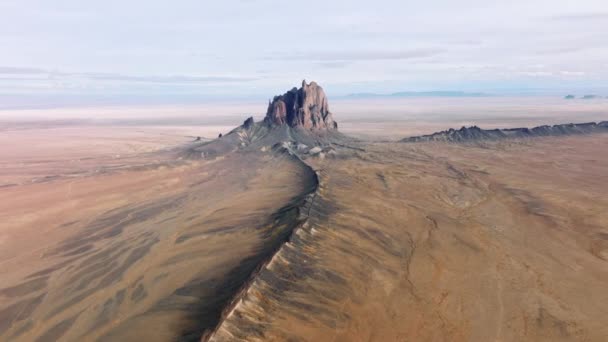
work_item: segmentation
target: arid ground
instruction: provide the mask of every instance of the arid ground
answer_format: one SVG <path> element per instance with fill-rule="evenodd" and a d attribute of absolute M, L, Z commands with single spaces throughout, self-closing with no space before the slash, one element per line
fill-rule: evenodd
<path fill-rule="evenodd" d="M 379 113 L 377 122 L 357 118 L 355 111 L 343 122 L 337 105 L 335 111 L 343 132 L 366 140 L 326 146 L 334 152 L 323 156 L 295 155 L 271 148 L 251 150 L 244 146 L 211 158 L 186 154 L 198 135 L 204 142 L 230 130 L 232 117 L 189 126 L 184 120 L 170 126 L 163 119 L 154 126 L 131 122 L 93 124 L 70 117 L 61 122 L 7 121 L 0 131 L 0 304 L 0 341 L 163 341 L 208 339 L 222 341 L 603 341 L 608 334 L 608 134 L 602 134 L 463 144 L 435 143 L 401 143 L 386 141 L 467 123 L 507 127 L 607 119 L 597 103 L 569 109 L 549 106 L 549 113 L 566 113 L 552 116 L 529 105 L 483 116 L 481 106 L 469 116 L 436 117 L 399 119 L 399 111 Z"/>
<path fill-rule="evenodd" d="M 237 153 L 213 160 L 181 161 L 178 153 L 158 146 L 182 144 L 193 139 L 188 137 L 153 133 L 130 133 L 118 128 L 76 128 L 37 129 L 5 132 L 3 138 L 14 148 L 2 148 L 0 211 L 2 223 L 0 241 L 0 340 L 20 341 L 93 340 L 123 341 L 144 339 L 149 341 L 198 340 L 204 329 L 217 323 L 221 306 L 227 302 L 263 256 L 281 243 L 292 221 L 276 221 L 275 212 L 290 212 L 289 203 L 311 187 L 309 171 L 286 157 Z"/>
<path fill-rule="evenodd" d="M 603 341 L 608 335 L 608 217 L 606 213 L 608 184 L 608 134 L 594 136 L 551 138 L 472 145 L 427 144 L 366 144 L 354 152 L 342 151 L 343 157 L 308 161 L 321 175 L 321 186 L 308 222 L 278 254 L 267 269 L 260 274 L 248 293 L 223 324 L 213 340 L 220 341 L 252 340 L 359 341 Z"/>

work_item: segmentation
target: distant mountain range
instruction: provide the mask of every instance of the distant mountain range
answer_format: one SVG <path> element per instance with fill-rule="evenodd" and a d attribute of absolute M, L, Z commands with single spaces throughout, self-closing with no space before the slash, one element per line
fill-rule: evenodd
<path fill-rule="evenodd" d="M 579 98 L 582 99 L 586 99 L 584 100 L 593 99 L 600 99 L 604 98 L 604 97 L 599 95 L 585 95 Z M 569 99 L 567 100 L 576 99 L 578 98 L 574 95 L 569 94 L 564 97 L 564 99 Z M 608 96 L 605 97 L 606 98 L 608 98 Z"/>
<path fill-rule="evenodd" d="M 359 99 L 382 98 L 403 98 L 426 97 L 485 97 L 500 96 L 500 95 L 478 92 L 450 91 L 406 91 L 402 92 L 396 92 L 387 94 L 373 93 L 353 93 L 340 97 L 347 99 Z M 566 99 L 583 99 L 587 100 L 592 99 L 601 99 L 608 98 L 608 96 L 595 95 L 591 94 L 585 95 L 578 97 L 575 95 L 569 94 L 563 97 Z"/>
<path fill-rule="evenodd" d="M 388 94 L 368 93 L 353 93 L 345 96 L 345 98 L 357 99 L 376 98 L 385 98 L 390 97 L 394 98 L 417 97 L 483 97 L 492 96 L 491 94 L 476 92 L 448 91 L 427 91 L 423 92 L 397 92 Z"/>
<path fill-rule="evenodd" d="M 485 129 L 482 129 L 476 126 L 467 127 L 463 127 L 457 130 L 453 128 L 445 131 L 438 132 L 428 135 L 409 137 L 400 141 L 405 142 L 464 142 L 486 140 L 498 140 L 510 138 L 525 138 L 549 136 L 577 135 L 608 132 L 608 121 L 603 121 L 598 123 L 594 122 L 572 124 L 545 125 L 532 128 Z"/>

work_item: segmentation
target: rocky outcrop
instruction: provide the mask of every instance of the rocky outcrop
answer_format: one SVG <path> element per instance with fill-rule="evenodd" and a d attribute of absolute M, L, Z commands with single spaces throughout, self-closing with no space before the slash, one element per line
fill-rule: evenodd
<path fill-rule="evenodd" d="M 256 122 L 253 117 L 249 117 L 239 126 L 211 141 L 195 141 L 183 152 L 182 157 L 187 158 L 199 158 L 212 159 L 237 150 L 268 151 L 275 145 L 286 143 L 291 147 L 295 146 L 294 151 L 298 152 L 297 145 L 301 144 L 306 147 L 305 152 L 317 146 L 325 147 L 333 143 L 342 143 L 353 140 L 341 134 L 337 129 L 338 126 L 329 110 L 327 98 L 322 88 L 314 82 L 307 84 L 304 80 L 300 89 L 295 88 L 282 95 L 275 97 L 269 104 L 267 113 L 263 121 Z M 329 149 L 325 149 L 321 152 L 316 154 L 302 153 L 308 156 L 322 157 L 331 155 Z"/>
<path fill-rule="evenodd" d="M 282 95 L 275 96 L 273 100 L 269 102 L 268 108 L 264 122 L 272 126 L 288 125 L 291 127 L 303 128 L 309 130 L 337 130 L 337 124 L 333 119 L 332 114 L 329 110 L 327 98 L 322 88 L 317 83 L 313 82 L 307 84 L 304 80 L 300 89 L 294 88 Z"/>
<path fill-rule="evenodd" d="M 242 126 L 243 128 L 248 129 L 253 126 L 254 122 L 254 121 L 253 117 L 248 117 L 244 122 Z"/>
<path fill-rule="evenodd" d="M 430 141 L 453 142 L 462 142 L 486 140 L 496 140 L 510 138 L 523 138 L 547 136 L 557 136 L 608 132 L 608 121 L 604 121 L 599 123 L 592 122 L 575 124 L 545 125 L 531 128 L 494 129 L 488 130 L 482 129 L 476 126 L 467 127 L 463 127 L 458 130 L 451 129 L 427 135 L 411 137 L 400 140 L 403 142 L 426 142 Z"/>

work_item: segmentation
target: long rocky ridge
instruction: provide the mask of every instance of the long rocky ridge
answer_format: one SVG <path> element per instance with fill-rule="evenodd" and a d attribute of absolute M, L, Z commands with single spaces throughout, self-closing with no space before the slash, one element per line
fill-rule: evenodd
<path fill-rule="evenodd" d="M 261 262 L 251 274 L 248 280 L 244 282 L 234 296 L 222 311 L 219 321 L 215 328 L 207 331 L 201 337 L 201 342 L 214 341 L 218 331 L 224 327 L 225 323 L 248 295 L 256 280 L 263 271 L 267 270 L 267 268 L 296 233 L 301 227 L 305 226 L 310 216 L 311 210 L 320 189 L 320 177 L 319 173 L 303 160 L 294 152 L 288 149 L 282 147 L 279 153 L 286 153 L 291 156 L 306 169 L 311 172 L 314 187 L 300 195 L 300 199 L 295 201 L 296 202 L 285 206 L 298 210 L 297 224 L 289 233 L 287 238 L 278 246 L 270 256 Z"/>
<path fill-rule="evenodd" d="M 608 121 L 601 122 L 575 123 L 551 125 L 544 125 L 531 128 L 490 129 L 482 129 L 477 126 L 465 127 L 458 129 L 451 129 L 427 135 L 409 137 L 401 140 L 401 142 L 457 142 L 486 141 L 507 139 L 573 135 L 581 135 L 586 134 L 608 132 Z"/>

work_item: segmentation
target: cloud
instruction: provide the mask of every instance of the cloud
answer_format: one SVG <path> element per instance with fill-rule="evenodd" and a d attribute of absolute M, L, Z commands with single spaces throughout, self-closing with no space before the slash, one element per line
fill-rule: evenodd
<path fill-rule="evenodd" d="M 0 66 L 0 74 L 11 75 L 26 75 L 41 74 L 45 74 L 49 72 L 42 69 L 35 68 L 13 67 Z"/>
<path fill-rule="evenodd" d="M 554 73 L 550 71 L 519 71 L 515 73 L 522 76 L 533 77 L 545 77 L 554 76 Z"/>
<path fill-rule="evenodd" d="M 580 13 L 560 15 L 549 17 L 550 20 L 563 21 L 579 21 L 602 20 L 608 20 L 608 12 L 590 12 L 586 13 Z"/>
<path fill-rule="evenodd" d="M 560 75 L 567 76 L 585 76 L 586 74 L 585 72 L 579 71 L 560 71 Z"/>
<path fill-rule="evenodd" d="M 46 76 L 46 78 L 35 78 L 37 80 L 43 80 L 48 79 L 57 80 L 75 78 L 82 78 L 95 81 L 113 81 L 128 82 L 166 84 L 203 83 L 221 83 L 246 82 L 258 80 L 258 78 L 248 77 L 216 76 L 196 76 L 176 75 L 158 76 L 154 75 L 140 76 L 106 73 L 84 72 L 71 72 L 53 71 L 36 68 L 12 67 L 0 67 L 0 75 L 37 75 Z M 34 80 L 34 78 L 17 77 L 2 77 L 3 80 L 23 81 L 28 80 Z"/>
<path fill-rule="evenodd" d="M 266 58 L 270 60 L 310 60 L 318 62 L 335 62 L 358 61 L 402 60 L 424 58 L 432 57 L 440 54 L 446 52 L 444 49 L 432 48 L 422 48 L 420 49 L 412 49 L 392 51 L 380 51 L 376 50 L 362 51 L 329 51 L 310 53 L 297 54 L 273 57 Z"/>
<path fill-rule="evenodd" d="M 564 46 L 566 47 L 561 47 L 545 49 L 537 51 L 536 52 L 537 55 L 551 55 L 560 54 L 577 53 L 589 49 L 589 47 L 575 46 Z"/>
<path fill-rule="evenodd" d="M 604 85 L 608 77 L 608 49 L 604 43 L 608 20 L 608 8 L 605 0 L 516 0 L 505 2 L 439 0 L 427 2 L 353 0 L 349 1 L 310 0 L 307 6 L 288 1 L 277 7 L 272 0 L 199 1 L 159 2 L 152 5 L 144 0 L 125 1 L 119 11 L 100 2 L 71 0 L 57 2 L 33 0 L 0 1 L 0 11 L 5 19 L 0 30 L 0 44 L 3 53 L 0 64 L 0 80 L 4 91 L 43 92 L 52 87 L 80 86 L 91 92 L 221 93 L 225 94 L 274 93 L 277 84 L 284 84 L 304 73 L 330 87 L 335 92 L 353 92 L 359 82 L 366 81 L 357 91 L 379 92 L 395 90 L 426 90 L 461 84 L 465 86 L 484 81 L 492 85 L 513 80 L 525 85 L 543 81 L 547 87 L 563 87 L 561 80 L 565 78 Z M 583 76 L 559 74 L 564 71 L 585 71 Z M 530 64 L 545 64 L 545 69 L 533 69 Z M 517 69 L 531 74 L 518 74 Z"/>
<path fill-rule="evenodd" d="M 582 77 L 586 75 L 586 73 L 582 71 L 574 71 L 566 70 L 554 71 L 532 70 L 526 70 L 522 71 L 518 71 L 515 73 L 522 76 L 533 77 L 572 77 Z"/>
<path fill-rule="evenodd" d="M 248 82 L 257 80 L 259 78 L 245 77 L 215 76 L 185 76 L 181 75 L 159 76 L 136 76 L 112 74 L 83 74 L 90 79 L 97 80 L 122 81 L 127 82 L 154 83 L 220 83 L 243 82 Z"/>
<path fill-rule="evenodd" d="M 351 62 L 345 61 L 321 61 L 316 64 L 324 68 L 331 69 L 338 69 L 343 68 L 351 64 Z"/>
<path fill-rule="evenodd" d="M 48 81 L 48 77 L 8 77 L 0 76 L 0 81 Z"/>

